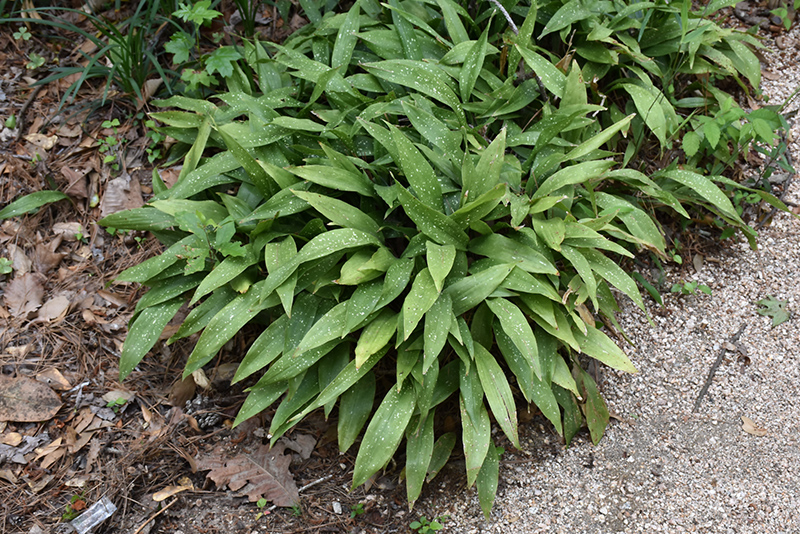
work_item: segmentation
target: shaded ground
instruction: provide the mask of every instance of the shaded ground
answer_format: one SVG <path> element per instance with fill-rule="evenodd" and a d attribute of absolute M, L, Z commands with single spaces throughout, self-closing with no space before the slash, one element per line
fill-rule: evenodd
<path fill-rule="evenodd" d="M 0 276 L 0 369 L 6 379 L 36 379 L 59 393 L 62 405 L 53 418 L 28 423 L 0 423 L 0 533 L 67 531 L 64 521 L 108 497 L 119 509 L 94 533 L 409 532 L 409 523 L 420 516 L 437 517 L 452 508 L 451 496 L 464 488 L 458 458 L 425 493 L 413 513 L 407 510 L 404 487 L 394 466 L 366 487 L 349 492 L 354 455 L 337 453 L 335 420 L 325 421 L 321 414 L 296 427 L 284 443 L 288 467 L 283 484 L 293 480 L 303 501 L 299 509 L 260 507 L 230 490 L 217 491 L 202 468 L 215 462 L 253 456 L 268 439 L 258 420 L 230 430 L 231 422 L 244 398 L 241 387 L 230 388 L 228 363 L 236 362 L 251 333 L 245 331 L 227 346 L 207 386 L 175 383 L 192 343 L 167 345 L 163 342 L 174 330 L 168 328 L 155 350 L 122 385 L 117 380 L 120 349 L 139 294 L 135 286 L 112 283 L 118 273 L 158 251 L 158 244 L 144 235 L 112 235 L 95 224 L 104 214 L 141 204 L 150 193 L 151 166 L 147 158 L 148 140 L 140 123 L 125 120 L 137 111 L 116 101 L 95 109 L 74 107 L 61 116 L 54 113 L 71 79 L 34 89 L 30 84 L 48 73 L 25 68 L 32 50 L 47 58 L 68 56 L 73 52 L 37 38 L 22 43 L 11 35 L 14 28 L 0 27 L 0 117 L 17 116 L 17 128 L 0 131 L 0 207 L 27 193 L 47 189 L 66 191 L 72 199 L 42 208 L 34 214 L 1 222 L 0 257 L 11 260 L 12 272 Z M 523 470 L 564 453 L 562 443 L 544 427 L 541 417 L 525 414 L 526 451 L 505 455 L 505 470 Z M 115 160 L 105 163 L 100 141 L 111 137 L 118 141 Z M 86 85 L 79 102 L 96 102 L 101 89 Z M 103 121 L 119 119 L 118 127 L 103 127 Z M 169 183 L 169 168 L 161 176 Z"/>

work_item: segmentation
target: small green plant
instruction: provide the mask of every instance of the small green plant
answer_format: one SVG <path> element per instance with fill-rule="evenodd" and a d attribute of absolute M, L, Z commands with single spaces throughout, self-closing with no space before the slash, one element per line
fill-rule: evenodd
<path fill-rule="evenodd" d="M 772 326 L 773 328 L 789 320 L 790 318 L 790 312 L 786 310 L 787 301 L 782 301 L 777 299 L 773 296 L 768 296 L 768 298 L 760 300 L 757 303 L 762 309 L 757 310 L 758 314 L 764 316 L 768 316 L 772 318 Z"/>
<path fill-rule="evenodd" d="M 166 136 L 158 130 L 155 121 L 149 119 L 144 121 L 144 125 L 146 129 L 145 135 L 149 140 L 148 146 L 144 147 L 147 154 L 148 161 L 152 163 L 162 158 L 164 155 L 162 144 L 166 140 Z"/>
<path fill-rule="evenodd" d="M 4 122 L 5 127 L 6 127 L 12 130 L 16 128 L 17 121 L 16 116 L 17 115 L 11 114 Z"/>
<path fill-rule="evenodd" d="M 0 274 L 8 274 L 13 272 L 13 261 L 7 258 L 3 257 L 0 260 Z"/>
<path fill-rule="evenodd" d="M 14 39 L 18 41 L 22 40 L 23 41 L 27 41 L 31 39 L 31 34 L 26 26 L 20 26 L 18 30 L 15 32 L 13 34 Z"/>
<path fill-rule="evenodd" d="M 300 504 L 296 504 L 291 507 L 292 509 L 292 514 L 296 517 L 302 517 L 303 513 L 302 507 Z"/>
<path fill-rule="evenodd" d="M 65 511 L 61 517 L 61 522 L 67 522 L 71 521 L 81 514 L 86 508 L 86 503 L 84 499 L 83 493 L 72 496 L 69 503 L 65 506 Z"/>
<path fill-rule="evenodd" d="M 354 519 L 360 515 L 364 514 L 365 512 L 363 503 L 359 502 L 350 508 L 350 519 Z"/>
<path fill-rule="evenodd" d="M 104 155 L 103 164 L 108 165 L 115 171 L 119 171 L 119 164 L 117 161 L 120 154 L 122 144 L 119 138 L 118 128 L 121 122 L 117 119 L 103 121 L 102 126 L 105 129 L 113 129 L 113 134 L 107 136 L 103 138 L 98 139 L 98 151 Z"/>
<path fill-rule="evenodd" d="M 128 402 L 126 398 L 121 397 L 115 400 L 108 401 L 106 405 L 107 408 L 111 408 L 115 413 L 119 413 L 120 408 L 124 406 Z"/>
<path fill-rule="evenodd" d="M 271 514 L 268 510 L 264 510 L 268 502 L 265 498 L 261 497 L 256 503 L 256 505 L 259 511 L 256 515 L 255 519 L 257 520 L 264 516 Z"/>
<path fill-rule="evenodd" d="M 429 521 L 425 516 L 421 516 L 418 520 L 413 521 L 409 526 L 412 530 L 416 530 L 420 534 L 428 534 L 442 530 L 444 528 L 443 523 L 449 516 L 440 516 Z"/>
<path fill-rule="evenodd" d="M 29 61 L 26 65 L 27 70 L 34 70 L 42 66 L 45 62 L 45 58 L 34 52 L 29 54 Z"/>
<path fill-rule="evenodd" d="M 779 18 L 787 31 L 791 28 L 794 17 L 789 15 L 789 10 L 787 7 L 788 3 L 792 0 L 786 0 L 785 5 L 783 5 L 770 11 L 771 14 Z M 800 10 L 800 0 L 795 0 L 793 6 L 795 11 Z"/>
<path fill-rule="evenodd" d="M 671 293 L 679 293 L 682 295 L 696 295 L 698 291 L 699 291 L 707 295 L 711 295 L 712 291 L 710 287 L 704 284 L 700 284 L 696 281 L 687 282 L 675 283 L 670 290 Z"/>

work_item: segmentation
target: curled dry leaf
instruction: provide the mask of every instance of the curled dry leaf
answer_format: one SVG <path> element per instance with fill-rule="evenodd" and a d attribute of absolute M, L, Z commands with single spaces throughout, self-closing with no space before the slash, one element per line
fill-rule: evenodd
<path fill-rule="evenodd" d="M 54 252 L 61 242 L 61 237 L 57 236 L 51 243 L 36 245 L 34 259 L 34 267 L 36 271 L 42 274 L 46 274 L 57 267 L 66 254 Z"/>
<path fill-rule="evenodd" d="M 153 500 L 157 502 L 163 501 L 172 496 L 184 491 L 194 489 L 192 482 L 185 477 L 178 482 L 182 482 L 181 485 L 175 486 L 168 486 L 161 490 L 153 494 Z"/>
<path fill-rule="evenodd" d="M 38 319 L 44 322 L 60 322 L 66 315 L 70 305 L 70 301 L 69 298 L 62 294 L 49 299 L 39 310 L 37 315 Z"/>
<path fill-rule="evenodd" d="M 768 434 L 768 430 L 764 428 L 759 427 L 749 418 L 745 416 L 741 417 L 743 423 L 742 428 L 745 432 L 752 435 L 760 437 Z"/>
<path fill-rule="evenodd" d="M 13 268 L 16 273 L 20 274 L 30 272 L 34 263 L 30 259 L 24 252 L 21 247 L 19 247 L 13 244 L 8 244 L 8 253 L 13 263 Z"/>
<path fill-rule="evenodd" d="M 57 235 L 61 235 L 64 241 L 73 242 L 77 240 L 79 235 L 85 235 L 85 231 L 82 225 L 78 222 L 68 222 L 64 223 L 55 223 L 53 226 L 53 232 Z"/>
<path fill-rule="evenodd" d="M 10 281 L 6 287 L 4 298 L 9 311 L 14 317 L 25 317 L 30 313 L 37 310 L 41 305 L 44 292 L 43 283 L 45 279 L 41 274 L 26 273 Z"/>
<path fill-rule="evenodd" d="M 107 184 L 106 189 L 101 202 L 101 217 L 105 217 L 113 213 L 124 210 L 138 208 L 144 205 L 140 184 L 138 180 L 124 177 L 121 176 L 112 180 Z"/>
<path fill-rule="evenodd" d="M 53 417 L 58 411 L 62 404 L 58 396 L 51 388 L 40 382 L 23 376 L 12 378 L 0 374 L 0 421 L 33 422 L 46 421 Z"/>
<path fill-rule="evenodd" d="M 50 368 L 36 375 L 36 379 L 54 389 L 60 391 L 65 391 L 71 389 L 72 385 L 57 368 Z"/>

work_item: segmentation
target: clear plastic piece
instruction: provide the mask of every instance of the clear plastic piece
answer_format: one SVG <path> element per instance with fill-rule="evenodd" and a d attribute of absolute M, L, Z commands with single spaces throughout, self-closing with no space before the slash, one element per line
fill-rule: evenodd
<path fill-rule="evenodd" d="M 95 527 L 116 512 L 117 508 L 107 497 L 104 497 L 90 507 L 82 514 L 71 522 L 71 526 L 75 529 L 78 534 L 87 534 Z"/>

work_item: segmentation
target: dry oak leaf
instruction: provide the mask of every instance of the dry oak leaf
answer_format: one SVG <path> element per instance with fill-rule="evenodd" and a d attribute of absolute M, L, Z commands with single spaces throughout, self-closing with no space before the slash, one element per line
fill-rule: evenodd
<path fill-rule="evenodd" d="M 14 278 L 6 287 L 4 298 L 10 313 L 16 317 L 25 317 L 29 313 L 37 310 L 41 305 L 44 292 L 43 283 L 46 279 L 40 274 L 25 273 L 21 276 Z"/>
<path fill-rule="evenodd" d="M 21 376 L 13 378 L 0 374 L 0 421 L 31 422 L 37 422 L 49 420 L 57 413 L 62 404 L 57 394 L 48 386 L 36 380 Z"/>
<path fill-rule="evenodd" d="M 197 460 L 198 470 L 210 470 L 206 477 L 214 481 L 218 489 L 226 486 L 233 491 L 239 491 L 240 495 L 247 495 L 250 502 L 256 502 L 262 497 L 278 506 L 291 507 L 299 504 L 299 493 L 293 477 L 288 468 L 293 456 L 284 454 L 286 445 L 280 442 L 271 448 L 267 445 L 263 445 L 252 454 L 241 453 L 234 457 L 225 459 L 224 447 L 218 447 L 210 454 Z"/>
<path fill-rule="evenodd" d="M 768 434 L 768 430 L 764 428 L 758 427 L 752 420 L 745 416 L 741 417 L 743 423 L 742 428 L 745 432 L 752 435 L 761 437 Z"/>
<path fill-rule="evenodd" d="M 38 319 L 43 322 L 60 322 L 66 315 L 71 302 L 66 295 L 62 294 L 49 299 L 49 300 L 42 305 L 37 315 Z"/>

